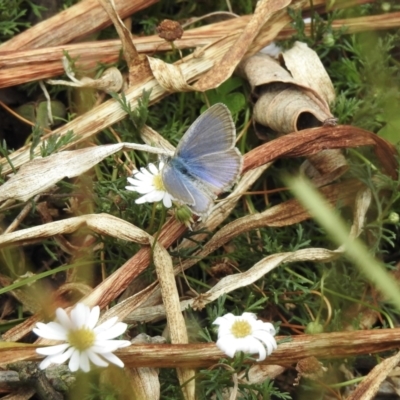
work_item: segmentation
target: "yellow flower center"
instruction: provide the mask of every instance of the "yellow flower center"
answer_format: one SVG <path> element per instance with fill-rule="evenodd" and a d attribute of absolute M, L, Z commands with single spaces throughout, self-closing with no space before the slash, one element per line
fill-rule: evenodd
<path fill-rule="evenodd" d="M 251 326 L 246 320 L 236 320 L 233 324 L 231 328 L 231 333 L 237 338 L 242 338 L 247 336 L 251 334 L 252 331 Z"/>
<path fill-rule="evenodd" d="M 94 345 L 96 336 L 92 329 L 82 328 L 81 329 L 73 330 L 69 332 L 67 338 L 70 345 L 80 351 L 86 350 Z"/>
<path fill-rule="evenodd" d="M 156 190 L 165 191 L 165 188 L 162 181 L 161 174 L 158 174 L 153 177 L 153 184 Z"/>

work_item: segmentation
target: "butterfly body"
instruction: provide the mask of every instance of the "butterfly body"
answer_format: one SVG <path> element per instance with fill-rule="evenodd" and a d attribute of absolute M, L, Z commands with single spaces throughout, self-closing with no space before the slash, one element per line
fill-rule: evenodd
<path fill-rule="evenodd" d="M 207 110 L 192 124 L 179 143 L 175 153 L 172 157 L 167 159 L 164 167 L 161 173 L 164 186 L 174 199 L 188 205 L 195 214 L 202 215 L 208 212 L 218 194 L 230 188 L 238 178 L 242 167 L 242 156 L 235 146 L 236 133 L 235 128 L 230 112 L 225 105 L 218 103 Z"/>

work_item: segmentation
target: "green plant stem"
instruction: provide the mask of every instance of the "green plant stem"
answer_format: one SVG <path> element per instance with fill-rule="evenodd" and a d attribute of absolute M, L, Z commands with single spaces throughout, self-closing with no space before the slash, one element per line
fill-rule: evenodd
<path fill-rule="evenodd" d="M 400 288 L 390 275 L 385 271 L 384 266 L 370 255 L 368 249 L 363 242 L 356 238 L 349 237 L 349 230 L 344 222 L 332 209 L 321 195 L 312 186 L 305 178 L 298 177 L 296 178 L 285 178 L 286 183 L 302 204 L 317 221 L 326 231 L 334 242 L 339 246 L 343 245 L 345 254 L 388 299 L 394 306 L 398 310 L 400 310 Z"/>

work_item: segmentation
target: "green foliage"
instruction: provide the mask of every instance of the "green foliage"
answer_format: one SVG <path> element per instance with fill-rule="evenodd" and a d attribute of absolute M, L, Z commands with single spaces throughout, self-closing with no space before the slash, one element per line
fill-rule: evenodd
<path fill-rule="evenodd" d="M 238 77 L 233 77 L 222 83 L 218 88 L 206 92 L 205 96 L 208 101 L 207 104 L 202 107 L 201 111 L 203 112 L 210 106 L 220 102 L 224 103 L 229 109 L 234 116 L 244 109 L 246 104 L 246 100 L 245 96 L 242 92 L 245 85 L 245 81 Z"/>
<path fill-rule="evenodd" d="M 30 24 L 26 21 L 24 17 L 26 17 L 27 11 L 24 5 L 25 0 L 0 0 L 0 43 L 5 42 L 16 34 L 20 32 L 24 28 L 29 27 Z"/>
<path fill-rule="evenodd" d="M 222 399 L 226 398 L 226 391 L 233 388 L 233 375 L 243 371 L 248 371 L 249 365 L 245 366 L 244 362 L 250 357 L 239 354 L 234 360 L 227 363 L 229 367 L 227 368 L 218 368 L 206 370 L 201 370 L 198 377 L 197 390 L 198 390 L 197 397 L 204 399 L 209 398 L 213 395 L 218 399 Z M 262 399 L 278 399 L 289 400 L 293 398 L 288 394 L 290 393 L 282 392 L 274 386 L 274 382 L 268 379 L 259 384 L 251 384 L 239 383 L 238 390 L 241 399 L 253 400 Z"/>
<path fill-rule="evenodd" d="M 73 131 L 68 131 L 65 135 L 61 137 L 57 135 L 53 135 L 45 142 L 41 146 L 40 150 L 42 158 L 48 156 L 56 152 L 60 149 L 75 140 Z M 32 133 L 33 137 L 34 138 L 41 134 L 40 129 L 38 129 L 36 125 Z M 39 142 L 33 140 L 31 148 L 31 155 L 34 148 Z"/>

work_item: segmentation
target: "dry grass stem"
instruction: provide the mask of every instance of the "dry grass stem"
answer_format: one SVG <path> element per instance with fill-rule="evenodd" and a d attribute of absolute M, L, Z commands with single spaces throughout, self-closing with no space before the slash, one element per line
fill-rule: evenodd
<path fill-rule="evenodd" d="M 373 354 L 396 349 L 400 346 L 400 328 L 392 329 L 364 330 L 345 332 L 322 333 L 317 335 L 309 335 L 305 334 L 291 337 L 290 341 L 280 342 L 288 337 L 277 336 L 278 348 L 259 365 L 275 365 L 290 366 L 307 357 L 315 357 L 321 360 L 327 360 L 352 357 L 364 354 Z M 174 345 L 162 344 L 137 345 L 117 351 L 116 355 L 122 359 L 128 367 L 137 367 L 175 368 L 178 366 L 182 368 L 206 368 L 219 362 L 225 356 L 213 343 L 199 344 Z M 24 345 L 20 343 L 7 343 L 8 347 L 4 346 L 0 347 L 0 357 L 2 365 L 19 360 L 39 360 L 40 356 L 35 351 L 36 345 Z"/>

